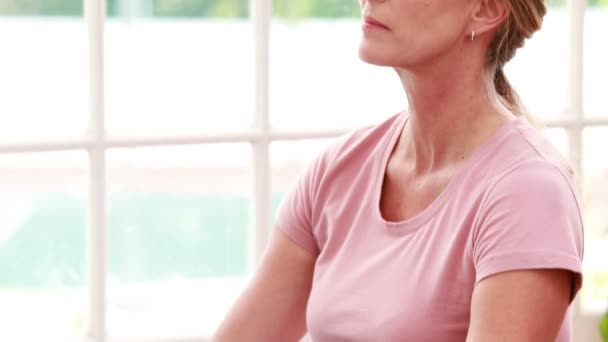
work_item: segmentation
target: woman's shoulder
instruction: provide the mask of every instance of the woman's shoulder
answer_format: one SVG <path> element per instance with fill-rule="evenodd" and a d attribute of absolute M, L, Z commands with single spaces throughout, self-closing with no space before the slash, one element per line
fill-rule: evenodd
<path fill-rule="evenodd" d="M 568 161 L 546 137 L 541 128 L 534 126 L 526 118 L 519 118 L 512 126 L 512 128 L 495 150 L 489 154 L 482 167 L 489 176 L 490 185 L 500 183 L 506 183 L 514 185 L 537 184 L 544 184 L 550 188 L 560 188 L 577 193 L 573 170 Z"/>
<path fill-rule="evenodd" d="M 522 140 L 529 146 L 530 158 L 541 160 L 546 163 L 550 164 L 567 173 L 572 174 L 573 171 L 566 159 L 556 147 L 556 146 L 552 144 L 543 132 L 543 128 L 530 123 L 527 119 L 524 118 L 516 125 L 517 131 L 520 135 Z"/>
<path fill-rule="evenodd" d="M 319 156 L 318 161 L 323 167 L 329 167 L 359 157 L 364 157 L 376 152 L 389 142 L 394 136 L 400 132 L 406 117 L 403 111 L 393 115 L 379 123 L 358 128 L 340 136 L 327 146 Z"/>

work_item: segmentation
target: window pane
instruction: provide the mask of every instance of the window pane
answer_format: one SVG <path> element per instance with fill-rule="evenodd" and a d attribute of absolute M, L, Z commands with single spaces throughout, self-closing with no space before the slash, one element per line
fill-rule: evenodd
<path fill-rule="evenodd" d="M 598 118 L 599 117 L 608 118 L 608 107 L 606 104 L 606 88 L 605 83 L 608 78 L 608 44 L 606 44 L 606 32 L 608 32 L 608 2 L 599 0 L 591 0 L 585 16 L 584 37 L 584 91 L 583 95 L 585 116 Z"/>
<path fill-rule="evenodd" d="M 248 2 L 219 0 L 215 1 L 172 1 L 158 0 L 152 3 L 138 0 L 123 0 L 115 10 L 117 15 L 108 20 L 106 30 L 106 85 L 108 130 L 113 135 L 190 134 L 222 130 L 236 130 L 251 126 L 253 107 L 253 80 L 252 29 L 248 17 L 240 16 Z"/>
<path fill-rule="evenodd" d="M 308 168 L 313 160 L 332 143 L 333 139 L 316 139 L 314 140 L 279 142 L 273 142 L 270 147 L 271 171 L 272 215 L 273 223 L 276 218 L 277 210 L 280 203 L 284 196 L 295 183 L 302 172 Z"/>
<path fill-rule="evenodd" d="M 355 127 L 370 123 L 378 123 L 406 107 L 406 98 L 398 78 L 392 70 L 364 63 L 357 57 L 361 31 L 358 2 L 349 0 L 340 1 L 280 0 L 273 0 L 274 15 L 271 26 L 270 41 L 270 113 L 272 125 L 277 128 L 304 129 Z"/>
<path fill-rule="evenodd" d="M 569 15 L 563 2 L 550 7 L 544 19 L 541 30 L 535 33 L 532 38 L 526 41 L 524 47 L 518 50 L 516 55 L 505 67 L 505 71 L 509 80 L 519 95 L 525 107 L 531 112 L 532 116 L 542 120 L 553 119 L 567 116 L 571 117 L 573 113 L 566 113 L 568 97 L 568 41 L 564 38 L 569 36 Z"/>
<path fill-rule="evenodd" d="M 112 150 L 108 152 L 109 177 L 108 236 L 108 331 L 114 337 L 152 337 L 201 336 L 210 335 L 241 288 L 248 273 L 248 260 L 250 232 L 251 149 L 245 145 L 215 145 L 213 146 L 161 147 Z"/>
<path fill-rule="evenodd" d="M 0 65 L 0 93 L 2 97 L 0 104 L 0 142 L 47 139 L 54 138 L 71 138 L 83 135 L 87 125 L 88 115 L 88 99 L 86 26 L 81 17 L 81 2 L 58 7 L 46 2 L 40 2 L 40 6 L 35 6 L 33 2 L 12 1 L 0 3 L 0 42 L 2 49 L 2 61 Z M 73 14 L 79 17 L 74 16 L 48 17 L 55 14 Z"/>
<path fill-rule="evenodd" d="M 608 144 L 608 127 L 594 127 L 584 129 L 584 144 L 583 165 L 584 173 L 583 196 L 584 214 L 586 233 L 585 264 L 585 269 L 587 280 L 582 298 L 583 309 L 595 311 L 605 310 L 608 293 L 608 285 L 606 281 L 608 274 L 608 234 L 608 160 L 604 149 Z"/>
<path fill-rule="evenodd" d="M 52 341 L 73 339 L 84 337 L 88 316 L 85 272 L 86 172 L 86 156 L 79 152 L 32 154 L 0 154 L 0 278 L 0 322 L 4 322 L 0 331 L 0 341 Z"/>

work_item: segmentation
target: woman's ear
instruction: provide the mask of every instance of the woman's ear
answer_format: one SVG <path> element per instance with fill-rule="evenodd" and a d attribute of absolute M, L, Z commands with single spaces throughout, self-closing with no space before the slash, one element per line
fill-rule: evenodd
<path fill-rule="evenodd" d="M 473 27 L 470 29 L 474 29 L 477 35 L 479 35 L 497 28 L 507 17 L 510 10 L 507 6 L 506 0 L 477 0 L 477 4 L 471 15 L 471 23 Z"/>

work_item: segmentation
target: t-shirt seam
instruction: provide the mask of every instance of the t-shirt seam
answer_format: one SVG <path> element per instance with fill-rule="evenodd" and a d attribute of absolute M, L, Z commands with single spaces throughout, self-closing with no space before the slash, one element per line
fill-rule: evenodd
<path fill-rule="evenodd" d="M 320 251 L 319 247 L 314 235 L 311 235 L 313 240 L 309 240 L 306 238 L 302 238 L 302 234 L 296 230 L 288 229 L 281 225 L 279 227 L 288 239 L 300 247 L 307 251 L 316 256 L 319 255 Z M 308 243 L 308 242 L 312 242 L 312 245 Z"/>
<path fill-rule="evenodd" d="M 374 179 L 372 188 L 374 192 L 372 196 L 373 197 L 372 210 L 372 215 L 376 216 L 380 224 L 384 226 L 384 222 L 380 207 L 379 207 L 382 195 L 382 189 L 384 178 L 384 172 L 383 168 L 387 167 L 390 157 L 391 149 L 396 146 L 390 146 L 394 143 L 396 144 L 399 139 L 400 130 L 402 130 L 406 120 L 408 120 L 407 116 L 401 120 L 397 120 L 392 126 L 397 126 L 396 128 L 391 126 L 395 131 L 391 130 L 387 136 L 386 134 L 384 141 L 379 149 L 380 156 L 379 161 L 376 165 Z M 399 115 L 406 115 L 403 112 Z M 393 142 L 394 138 L 395 142 Z"/>
<path fill-rule="evenodd" d="M 511 166 L 498 176 L 494 177 L 489 182 L 488 188 L 485 192 L 486 194 L 480 204 L 479 211 L 481 217 L 487 209 L 488 202 L 492 195 L 495 187 L 509 175 L 521 168 L 528 166 L 535 161 L 527 161 L 523 163 Z M 565 181 L 572 196 L 577 199 L 576 193 L 572 187 L 569 179 L 564 174 L 563 170 L 553 162 L 545 157 L 529 140 L 521 131 L 520 127 L 514 127 L 518 134 L 525 140 L 526 144 L 532 148 L 537 156 L 541 158 L 544 163 L 549 167 L 556 170 Z M 470 247 L 473 252 L 474 250 L 474 244 L 473 237 L 477 235 L 479 228 L 479 221 L 472 231 L 470 242 L 471 246 Z M 579 200 L 575 200 L 578 211 L 579 224 L 582 226 L 583 222 Z"/>
<path fill-rule="evenodd" d="M 550 160 L 542 153 L 538 149 L 526 136 L 522 131 L 520 127 L 516 127 L 516 130 L 518 133 L 525 141 L 536 153 L 540 158 L 548 164 L 557 169 L 562 177 L 567 183 L 572 196 L 576 199 L 578 199 L 577 193 L 573 188 L 570 180 L 565 174 L 563 170 L 557 165 L 555 165 L 555 162 Z M 583 226 L 583 222 L 582 213 L 579 201 L 575 200 L 578 211 L 578 216 L 581 227 Z M 583 233 L 584 234 L 584 228 L 582 229 Z M 564 158 L 560 154 L 560 157 Z M 584 236 L 583 234 L 583 240 Z"/>
<path fill-rule="evenodd" d="M 357 132 L 357 130 L 342 135 L 343 141 L 336 141 L 332 144 L 329 144 L 323 152 L 318 155 L 312 167 L 314 168 L 308 190 L 310 194 L 310 225 L 311 233 L 316 242 L 317 238 L 314 234 L 314 227 L 316 223 L 314 215 L 315 209 L 318 202 L 319 190 L 322 180 L 328 172 L 328 170 L 335 164 L 331 161 L 335 160 L 335 156 L 349 138 Z M 359 130 L 367 129 L 366 127 Z M 322 168 L 321 164 L 325 164 Z"/>
<path fill-rule="evenodd" d="M 561 256 L 565 257 L 570 258 L 578 262 L 578 256 L 574 256 L 568 253 L 554 252 L 550 250 L 544 250 L 538 249 L 524 252 L 504 253 L 497 254 L 489 257 L 479 264 L 478 267 L 481 268 L 481 265 L 494 261 L 494 259 L 510 258 L 515 257 L 530 255 L 555 256 Z"/>
<path fill-rule="evenodd" d="M 554 269 L 566 269 L 574 272 L 581 273 L 580 261 L 578 257 L 571 254 L 563 253 L 547 253 L 547 250 L 537 250 L 537 251 L 510 253 L 502 253 L 499 255 L 495 255 L 487 259 L 475 266 L 476 278 L 475 283 L 478 283 L 482 279 L 478 276 L 481 272 L 484 277 L 492 274 L 510 270 L 520 270 L 546 268 Z M 494 265 L 498 262 L 504 263 L 505 259 L 514 260 L 512 259 L 525 260 L 526 266 L 513 268 L 512 268 L 503 264 L 496 273 L 490 266 Z M 541 261 L 536 261 L 530 262 L 529 257 L 532 256 L 540 256 L 544 258 L 564 258 L 569 264 L 546 264 L 545 260 Z"/>
<path fill-rule="evenodd" d="M 381 123 L 367 125 L 353 130 L 340 136 L 337 141 L 327 147 L 325 151 L 320 154 L 317 158 L 314 167 L 315 168 L 311 182 L 311 200 L 316 203 L 317 199 L 318 193 L 318 188 L 321 182 L 319 178 L 324 176 L 334 166 L 335 162 L 334 162 L 336 154 L 343 149 L 345 144 L 349 143 L 349 140 L 353 138 L 354 135 L 358 134 L 362 134 L 367 131 L 376 129 L 387 121 L 396 119 L 404 112 L 400 112 L 395 114 Z M 324 168 L 321 176 L 319 168 L 321 162 L 325 162 Z M 338 140 L 342 138 L 342 142 Z"/>
<path fill-rule="evenodd" d="M 318 218 L 314 214 L 316 211 L 316 204 L 318 203 L 319 189 L 326 174 L 334 167 L 335 163 L 336 155 L 343 149 L 345 145 L 350 145 L 350 140 L 357 134 L 361 134 L 378 128 L 389 120 L 399 120 L 399 118 L 404 112 L 402 111 L 395 114 L 388 119 L 378 124 L 372 124 L 361 127 L 344 134 L 340 137 L 334 143 L 327 146 L 325 150 L 318 155 L 312 166 L 313 170 L 311 180 L 308 189 L 310 196 L 310 215 L 309 219 L 310 233 L 316 245 L 317 250 L 321 250 L 315 228 L 318 222 Z M 392 123 L 391 127 L 396 124 Z"/>

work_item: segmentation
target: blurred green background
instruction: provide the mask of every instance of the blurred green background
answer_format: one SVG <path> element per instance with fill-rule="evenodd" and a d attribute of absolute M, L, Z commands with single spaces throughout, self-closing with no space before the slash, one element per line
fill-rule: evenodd
<path fill-rule="evenodd" d="M 167 17 L 196 17 L 241 18 L 247 17 L 249 12 L 249 0 L 113 0 L 107 0 L 108 8 L 108 16 L 113 17 L 118 16 L 129 8 L 139 8 L 138 16 Z M 273 1 L 273 12 L 276 17 L 294 18 L 327 17 L 359 17 L 359 6 L 356 0 L 308 0 L 284 1 Z M 83 12 L 83 0 L 0 0 L 0 13 L 7 15 L 36 15 L 81 16 Z M 588 6 L 595 7 L 595 6 L 608 7 L 608 0 L 588 0 Z M 549 0 L 548 5 L 554 7 L 565 6 L 566 0 Z"/>

